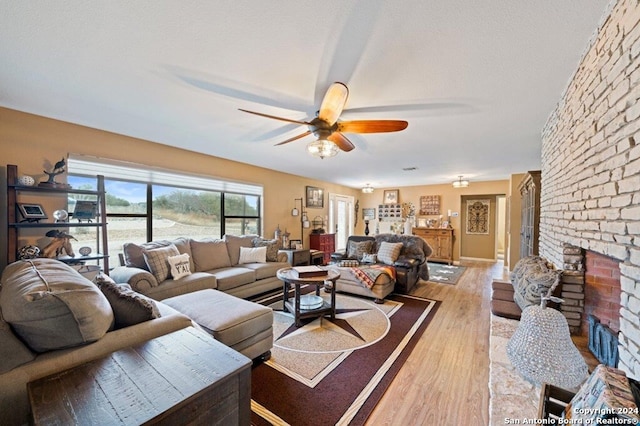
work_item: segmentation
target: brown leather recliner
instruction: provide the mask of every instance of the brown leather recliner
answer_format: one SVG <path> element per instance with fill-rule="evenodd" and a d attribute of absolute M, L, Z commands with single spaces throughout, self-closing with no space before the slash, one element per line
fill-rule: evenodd
<path fill-rule="evenodd" d="M 432 249 L 422 238 L 411 235 L 381 234 L 374 236 L 349 236 L 347 242 L 347 252 L 332 253 L 332 262 L 350 259 L 347 255 L 350 242 L 375 241 L 375 253 L 379 249 L 381 242 L 402 242 L 403 246 L 399 257 L 393 265 L 396 270 L 396 275 L 395 292 L 406 294 L 410 292 L 419 279 L 428 280 L 429 274 L 426 260 L 432 254 Z"/>

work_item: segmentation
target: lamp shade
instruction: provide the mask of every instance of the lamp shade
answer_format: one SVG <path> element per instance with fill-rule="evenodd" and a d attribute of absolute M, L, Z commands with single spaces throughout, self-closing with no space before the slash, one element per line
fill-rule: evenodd
<path fill-rule="evenodd" d="M 312 155 L 318 157 L 322 159 L 326 157 L 332 157 L 338 154 L 339 150 L 336 144 L 328 140 L 320 139 L 315 141 L 311 142 L 307 145 L 307 151 Z"/>

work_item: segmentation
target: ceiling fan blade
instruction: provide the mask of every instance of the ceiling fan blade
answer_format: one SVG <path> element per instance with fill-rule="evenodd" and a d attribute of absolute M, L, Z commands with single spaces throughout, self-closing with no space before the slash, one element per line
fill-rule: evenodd
<path fill-rule="evenodd" d="M 276 144 L 275 146 L 282 145 L 296 140 L 311 134 L 311 132 L 310 131 L 306 131 L 306 132 L 288 139 L 282 142 Z"/>
<path fill-rule="evenodd" d="M 408 125 L 408 121 L 398 120 L 356 120 L 352 121 L 338 122 L 337 131 L 351 133 L 370 133 L 393 132 L 400 131 L 406 129 Z"/>
<path fill-rule="evenodd" d="M 239 108 L 239 110 L 248 113 L 264 117 L 278 120 L 287 122 L 300 124 L 303 125 L 310 125 L 310 123 L 303 121 L 296 120 L 280 117 L 266 114 L 247 110 Z"/>
<path fill-rule="evenodd" d="M 346 103 L 349 92 L 347 86 L 344 84 L 339 82 L 335 82 L 328 89 L 324 97 L 318 114 L 318 118 L 332 125 L 338 120 Z"/>
<path fill-rule="evenodd" d="M 327 139 L 333 142 L 343 151 L 348 152 L 354 149 L 355 147 L 351 141 L 339 132 L 333 132 Z"/>

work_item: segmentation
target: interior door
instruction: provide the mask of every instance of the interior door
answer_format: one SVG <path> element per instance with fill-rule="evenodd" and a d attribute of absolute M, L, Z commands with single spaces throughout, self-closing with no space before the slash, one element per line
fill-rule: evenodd
<path fill-rule="evenodd" d="M 335 194 L 329 194 L 329 228 L 327 232 L 335 232 L 335 247 L 336 251 L 345 250 L 348 237 L 354 233 L 354 197 Z"/>

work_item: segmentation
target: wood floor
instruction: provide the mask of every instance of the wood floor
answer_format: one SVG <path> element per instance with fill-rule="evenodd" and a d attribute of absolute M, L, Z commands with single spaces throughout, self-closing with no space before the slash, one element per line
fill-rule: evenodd
<path fill-rule="evenodd" d="M 489 334 L 491 282 L 493 278 L 504 279 L 502 262 L 495 263 L 462 261 L 461 265 L 466 266 L 467 270 L 456 285 L 421 282 L 411 291 L 414 295 L 442 301 L 438 311 L 417 345 L 368 420 L 366 425 L 487 425 L 489 402 Z"/>

